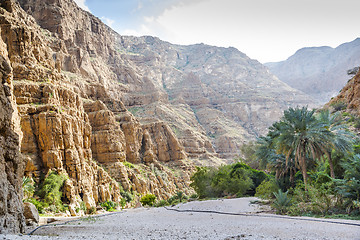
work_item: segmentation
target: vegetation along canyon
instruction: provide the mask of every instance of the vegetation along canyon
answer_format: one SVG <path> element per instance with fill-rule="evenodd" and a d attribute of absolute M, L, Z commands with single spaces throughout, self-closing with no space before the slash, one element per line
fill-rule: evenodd
<path fill-rule="evenodd" d="M 336 47 L 303 47 L 283 61 L 261 63 L 233 47 L 219 47 L 202 43 L 190 44 L 172 43 L 151 35 L 121 34 L 111 28 L 112 23 L 105 17 L 98 18 L 82 5 L 87 1 L 59 0 L 0 0 L 0 238 L 5 239 L 360 239 L 360 38 L 341 44 Z M 196 6 L 211 1 L 174 1 L 181 5 L 168 5 L 164 13 L 175 10 L 175 6 Z M 140 11 L 148 1 L 135 1 Z"/>

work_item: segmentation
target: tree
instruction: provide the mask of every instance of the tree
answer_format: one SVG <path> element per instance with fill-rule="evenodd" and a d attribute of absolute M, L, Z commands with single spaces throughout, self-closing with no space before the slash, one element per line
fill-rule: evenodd
<path fill-rule="evenodd" d="M 265 168 L 266 167 L 275 172 L 275 178 L 278 179 L 289 174 L 290 182 L 294 183 L 294 175 L 296 174 L 297 170 L 296 166 L 292 158 L 286 162 L 286 157 L 282 154 L 276 153 L 275 147 L 273 143 L 273 138 L 269 136 L 261 137 L 257 140 L 256 155 L 261 167 Z"/>
<path fill-rule="evenodd" d="M 330 177 L 335 178 L 334 166 L 331 154 L 332 150 L 337 150 L 341 152 L 347 152 L 351 151 L 354 143 L 355 136 L 348 129 L 347 125 L 343 124 L 341 116 L 338 112 L 332 115 L 329 110 L 327 109 L 319 112 L 317 116 L 317 120 L 325 124 L 325 128 L 329 130 L 333 135 L 332 140 L 323 151 L 327 157 L 330 169 Z"/>
<path fill-rule="evenodd" d="M 24 176 L 22 180 L 22 186 L 24 194 L 24 198 L 27 199 L 32 197 L 34 193 L 35 189 L 33 181 L 31 178 L 27 177 Z"/>
<path fill-rule="evenodd" d="M 273 131 L 272 135 L 275 135 L 274 141 L 276 145 L 278 153 L 283 153 L 286 157 L 286 164 L 291 160 L 291 156 L 293 156 L 295 163 L 299 165 L 303 176 L 305 187 L 307 186 L 307 181 L 308 177 L 307 170 L 308 161 L 318 159 L 324 154 L 324 149 L 328 149 L 328 145 L 332 142 L 333 135 L 326 127 L 325 123 L 317 121 L 314 115 L 315 110 L 309 110 L 305 107 L 300 108 L 290 108 L 284 112 L 284 115 L 280 121 L 275 123 L 271 129 Z"/>

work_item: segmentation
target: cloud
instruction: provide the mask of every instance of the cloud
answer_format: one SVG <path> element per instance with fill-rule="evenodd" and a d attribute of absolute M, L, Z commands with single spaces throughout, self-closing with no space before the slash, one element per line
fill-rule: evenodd
<path fill-rule="evenodd" d="M 349 4 L 345 5 L 341 2 L 330 2 L 324 4 L 310 0 L 305 0 L 298 2 L 283 0 L 174 0 L 165 1 L 161 0 L 143 0 L 144 6 L 140 23 L 131 30 L 121 31 L 120 34 L 143 35 L 153 35 L 170 42 L 181 44 L 191 44 L 203 42 L 212 45 L 227 47 L 233 46 L 244 52 L 251 57 L 258 59 L 262 62 L 284 60 L 300 48 L 310 46 L 330 45 L 334 47 L 341 43 L 353 40 L 358 32 L 353 30 L 359 21 L 359 15 L 355 13 L 357 8 L 348 8 L 350 4 L 359 6 L 360 2 L 353 0 L 346 0 Z M 159 4 L 156 9 L 145 4 L 150 2 Z M 343 16 L 338 18 L 333 16 Z"/>
<path fill-rule="evenodd" d="M 89 11 L 87 12 L 91 12 L 90 10 L 86 4 L 86 0 L 74 0 L 78 6 L 84 10 Z"/>
<path fill-rule="evenodd" d="M 114 20 L 103 16 L 103 17 L 100 18 L 102 21 L 110 27 L 113 28 L 114 26 L 115 21 Z"/>

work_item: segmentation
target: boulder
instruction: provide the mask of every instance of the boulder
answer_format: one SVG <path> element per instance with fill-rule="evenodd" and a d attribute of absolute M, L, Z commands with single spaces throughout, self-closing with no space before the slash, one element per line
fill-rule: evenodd
<path fill-rule="evenodd" d="M 29 202 L 24 202 L 23 207 L 24 205 L 24 215 L 26 220 L 26 224 L 27 226 L 31 226 L 38 225 L 39 223 L 39 214 L 37 209 L 34 204 L 33 204 Z"/>

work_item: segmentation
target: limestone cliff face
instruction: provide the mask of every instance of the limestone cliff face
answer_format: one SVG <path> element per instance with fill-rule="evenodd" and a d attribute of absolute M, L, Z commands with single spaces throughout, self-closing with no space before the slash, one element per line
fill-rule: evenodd
<path fill-rule="evenodd" d="M 21 6 L 36 19 L 37 23 L 43 28 L 49 30 L 52 51 L 56 52 L 57 67 L 65 72 L 72 79 L 76 75 L 84 80 L 73 82 L 82 90 L 78 93 L 84 98 L 99 100 L 107 104 L 109 98 L 122 102 L 138 119 L 140 123 L 160 120 L 169 126 L 179 140 L 188 156 L 203 164 L 221 163 L 220 157 L 231 159 L 239 153 L 239 147 L 242 143 L 254 139 L 257 135 L 262 134 L 269 125 L 280 116 L 282 111 L 289 106 L 311 104 L 308 97 L 284 84 L 271 74 L 258 62 L 250 59 L 244 54 L 233 48 L 225 49 L 205 45 L 181 46 L 171 44 L 152 37 L 127 37 L 119 35 L 102 23 L 99 19 L 77 7 L 72 0 L 53 1 L 27 0 L 20 0 Z M 137 142 L 126 146 L 127 156 L 139 162 L 142 157 L 138 153 L 141 148 Z M 131 125 L 139 130 L 124 132 L 126 141 L 136 139 L 141 142 L 141 130 L 134 121 Z"/>
<path fill-rule="evenodd" d="M 13 84 L 13 70 L 10 64 L 8 51 L 2 38 L 0 38 L 0 233 L 14 233 L 24 231 L 25 220 L 23 215 L 22 196 L 22 190 L 21 190 L 23 171 L 25 166 L 24 161 L 20 153 L 20 145 L 22 134 L 20 128 L 20 120 L 18 115 L 14 96 L 12 92 Z M 14 4 L 2 2 L 0 4 L 0 11 L 4 12 L 4 9 L 11 10 Z M 0 13 L 0 24 L 4 24 L 4 18 L 2 18 Z M 4 31 L 0 28 L 1 33 Z"/>
<path fill-rule="evenodd" d="M 281 62 L 264 64 L 270 68 L 270 72 L 274 73 L 281 80 L 293 87 L 307 93 L 322 103 L 328 102 L 330 98 L 336 96 L 345 85 L 349 78 L 346 73 L 346 70 L 360 65 L 360 38 L 350 42 L 342 44 L 336 48 L 326 47 L 318 47 L 304 48 L 299 50 L 293 55 L 286 60 Z"/>
<path fill-rule="evenodd" d="M 27 14 L 15 0 L 6 0 L 1 2 L 0 14 L 1 32 L 1 53 L 7 60 L 3 60 L 4 79 L 9 79 L 9 69 L 13 69 L 13 86 L 4 86 L 4 90 L 8 97 L 14 94 L 18 108 L 23 138 L 11 139 L 9 131 L 17 125 L 4 117 L 4 136 L 9 138 L 7 144 L 14 143 L 5 157 L 9 163 L 3 166 L 16 175 L 2 178 L 11 180 L 11 185 L 5 183 L 5 195 L 10 194 L 7 199 L 14 202 L 13 209 L 4 209 L 4 214 L 12 213 L 4 219 L 3 226 L 13 226 L 15 231 L 21 230 L 22 222 L 11 219 L 11 214 L 21 220 L 21 206 L 17 209 L 16 201 L 21 201 L 21 194 L 16 195 L 20 190 L 20 180 L 23 174 L 33 177 L 37 183 L 52 170 L 69 177 L 63 188 L 65 199 L 69 205 L 71 215 L 77 215 L 75 210 L 83 201 L 89 209 L 104 201 L 120 201 L 120 188 L 136 191 L 140 194 L 151 192 L 157 195 L 159 199 L 166 198 L 180 190 L 188 193 L 189 174 L 193 168 L 191 163 L 183 161 L 186 155 L 182 147 L 175 138 L 170 128 L 158 121 L 148 125 L 143 125 L 126 109 L 121 101 L 124 88 L 116 79 L 117 75 L 111 70 L 112 66 L 101 58 L 117 52 L 106 45 L 108 34 L 102 39 L 97 39 L 102 32 L 110 30 L 96 18 L 85 14 L 71 1 L 47 1 L 31 2 L 35 8 L 33 13 L 40 23 L 42 17 L 49 18 L 49 28 L 51 32 L 40 27 L 32 16 Z M 16 157 L 15 150 L 21 140 L 21 151 L 25 157 L 26 165 L 25 169 Z M 72 10 L 78 11 L 86 17 L 76 25 Z M 86 27 L 94 36 L 86 34 L 78 29 L 74 30 L 73 26 Z M 125 165 L 125 160 L 142 166 Z M 172 170 L 181 172 L 175 176 Z M 10 117 L 11 111 L 4 108 Z M 68 19 L 73 24 L 67 25 Z M 123 64 L 121 57 L 117 59 Z M 36 16 L 37 9 L 41 12 Z"/>
<path fill-rule="evenodd" d="M 233 159 L 239 152 L 239 148 L 244 142 L 255 139 L 255 137 L 266 132 L 267 127 L 281 116 L 283 110 L 290 106 L 311 104 L 311 98 L 281 82 L 262 65 L 258 62 L 249 58 L 235 48 L 221 48 L 200 44 L 188 46 L 173 45 L 153 37 L 123 37 L 118 43 L 123 52 L 133 53 L 129 57 L 139 68 L 144 75 L 148 76 L 157 88 L 165 90 L 168 95 L 169 103 L 163 101 L 156 106 L 139 102 L 135 103 L 136 116 L 140 116 L 144 118 L 155 115 L 159 118 L 167 121 L 170 125 L 179 130 L 178 136 L 188 154 L 198 157 L 210 158 L 214 151 L 220 158 Z M 181 116 L 185 114 L 183 109 L 190 110 L 191 114 L 185 112 L 187 121 L 185 126 Z M 204 149 L 207 154 L 195 153 L 194 149 Z M 177 119 L 171 119 L 170 115 L 177 115 Z M 158 111 L 168 108 L 169 115 L 164 111 Z M 190 131 L 194 134 L 186 134 Z"/>

